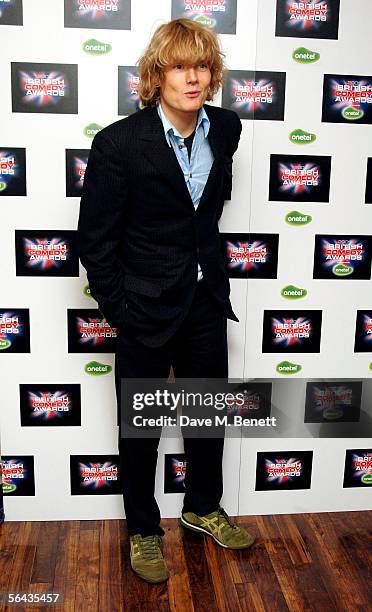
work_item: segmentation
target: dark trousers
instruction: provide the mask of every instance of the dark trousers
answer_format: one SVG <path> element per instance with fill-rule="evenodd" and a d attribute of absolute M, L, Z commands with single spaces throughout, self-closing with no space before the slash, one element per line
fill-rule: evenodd
<path fill-rule="evenodd" d="M 115 376 L 117 393 L 119 393 L 120 378 L 159 378 L 167 380 L 172 365 L 175 378 L 228 378 L 227 320 L 207 288 L 205 281 L 199 281 L 194 298 L 189 311 L 172 338 L 160 347 L 147 347 L 125 332 L 119 333 L 115 366 Z M 156 533 L 165 535 L 160 526 L 160 511 L 154 495 L 156 466 L 157 462 L 159 438 L 123 438 L 119 437 L 120 468 L 127 525 L 129 535 L 140 533 L 144 536 Z M 196 438 L 184 437 L 184 449 L 186 461 L 185 490 L 183 512 L 192 511 L 202 516 L 217 509 L 223 492 L 222 465 L 224 438 Z M 209 465 L 206 478 L 205 463 Z"/>

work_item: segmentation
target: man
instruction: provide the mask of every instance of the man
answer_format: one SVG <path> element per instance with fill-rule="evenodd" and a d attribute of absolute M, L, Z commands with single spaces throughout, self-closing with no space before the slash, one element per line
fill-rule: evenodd
<path fill-rule="evenodd" d="M 157 378 L 167 380 L 171 365 L 176 378 L 210 377 L 228 379 L 227 318 L 238 321 L 229 301 L 230 287 L 220 243 L 218 224 L 225 200 L 231 196 L 232 158 L 240 139 L 241 123 L 235 112 L 205 104 L 205 100 L 212 100 L 222 82 L 224 67 L 217 37 L 213 32 L 191 20 L 177 19 L 159 27 L 139 62 L 140 96 L 144 109 L 103 129 L 94 138 L 85 176 L 78 228 L 81 260 L 86 270 L 92 294 L 110 325 L 118 329 L 116 360 L 116 387 L 120 405 L 120 378 Z M 119 430 L 119 447 L 125 509 L 131 548 L 131 565 L 136 574 L 149 582 L 161 582 L 169 576 L 162 552 L 163 531 L 160 526 L 160 512 L 154 496 L 154 485 L 159 438 L 136 439 L 122 438 Z M 219 504 L 222 494 L 222 473 L 223 437 L 211 439 L 184 438 L 186 460 L 185 493 L 181 523 L 186 528 L 212 536 L 217 543 L 228 548 L 247 548 L 253 543 L 253 537 L 232 522 Z M 203 468 L 206 458 L 212 468 L 206 481 Z"/>

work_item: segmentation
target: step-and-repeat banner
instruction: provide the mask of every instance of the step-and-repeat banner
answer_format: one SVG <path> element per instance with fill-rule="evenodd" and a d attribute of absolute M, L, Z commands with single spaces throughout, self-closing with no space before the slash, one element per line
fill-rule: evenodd
<path fill-rule="evenodd" d="M 369 0 L 322 0 L 315 2 L 280 0 L 161 0 L 155 3 L 125 0 L 0 0 L 1 81 L 0 118 L 1 298 L 0 302 L 1 418 L 2 487 L 7 520 L 33 520 L 123 517 L 117 442 L 116 405 L 113 372 L 116 333 L 98 311 L 77 256 L 76 231 L 81 191 L 92 139 L 102 127 L 140 110 L 136 62 L 157 26 L 174 17 L 189 17 L 219 33 L 228 69 L 226 82 L 212 104 L 235 110 L 244 124 L 240 144 L 234 159 L 232 199 L 226 203 L 219 228 L 231 286 L 231 299 L 240 323 L 229 321 L 229 377 L 242 380 L 245 401 L 234 413 L 256 425 L 242 428 L 240 437 L 226 436 L 224 461 L 225 481 L 223 504 L 231 514 L 325 511 L 370 508 L 372 484 L 371 401 L 372 387 L 372 82 L 370 25 L 372 21 L 372 6 Z M 181 439 L 162 434 L 155 491 L 164 516 L 178 516 L 181 507 L 186 465 Z M 205 479 L 214 467 L 205 456 Z M 275 419 L 279 427 L 267 427 Z"/>

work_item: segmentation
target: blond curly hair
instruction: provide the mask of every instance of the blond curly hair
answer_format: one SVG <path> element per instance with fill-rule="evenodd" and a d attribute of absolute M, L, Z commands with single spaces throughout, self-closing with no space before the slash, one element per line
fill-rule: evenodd
<path fill-rule="evenodd" d="M 158 27 L 145 51 L 137 62 L 139 77 L 139 95 L 143 106 L 154 106 L 160 98 L 160 90 L 162 83 L 164 67 L 184 62 L 195 65 L 203 61 L 207 64 L 211 72 L 211 80 L 208 92 L 207 100 L 212 100 L 224 81 L 226 73 L 224 62 L 225 55 L 221 51 L 218 38 L 215 32 L 200 24 L 189 19 L 180 18 L 171 21 Z"/>

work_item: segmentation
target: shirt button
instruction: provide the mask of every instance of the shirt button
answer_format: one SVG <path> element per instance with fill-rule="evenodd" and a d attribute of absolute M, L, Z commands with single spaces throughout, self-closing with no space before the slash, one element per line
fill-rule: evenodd
<path fill-rule="evenodd" d="M 192 173 L 190 173 L 189 177 L 192 178 Z"/>
<path fill-rule="evenodd" d="M 179 149 L 182 149 L 183 147 L 183 145 L 179 145 Z"/>

